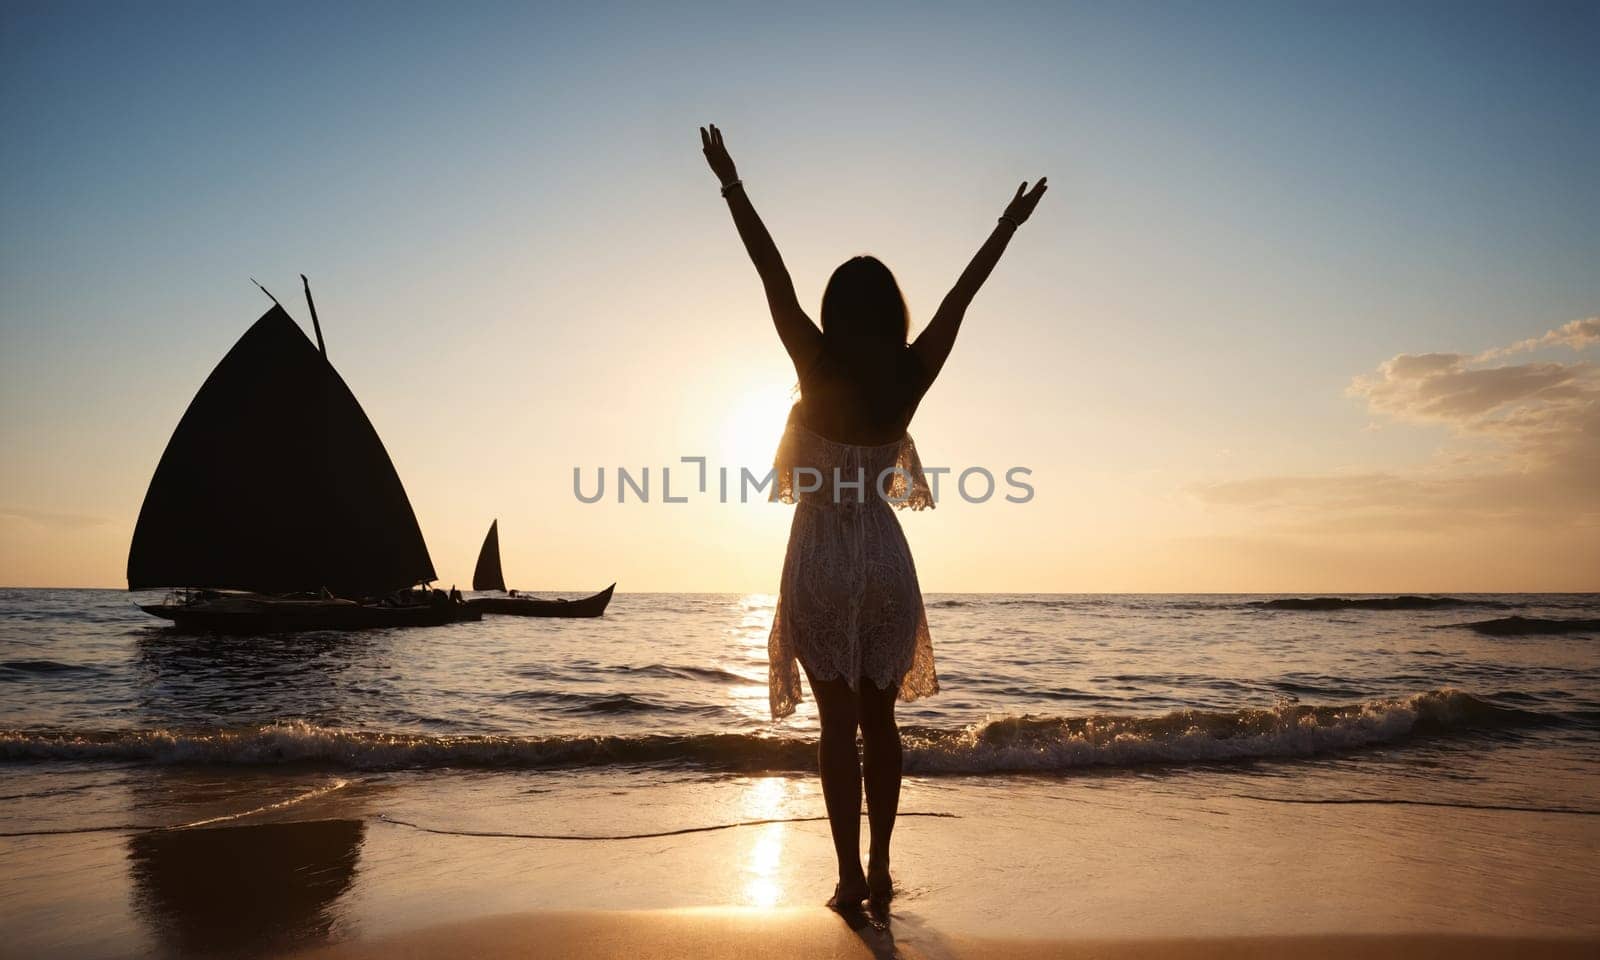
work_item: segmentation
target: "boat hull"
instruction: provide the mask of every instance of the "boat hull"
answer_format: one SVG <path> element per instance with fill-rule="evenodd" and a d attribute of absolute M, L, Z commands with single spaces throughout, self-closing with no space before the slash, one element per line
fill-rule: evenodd
<path fill-rule="evenodd" d="M 589 597 L 573 600 L 551 600 L 523 597 L 480 597 L 467 600 L 465 606 L 484 613 L 502 615 L 533 617 L 586 618 L 601 617 L 610 601 L 615 588 L 613 584 L 604 590 Z"/>
<path fill-rule="evenodd" d="M 435 626 L 464 621 L 481 620 L 482 612 L 462 603 L 450 603 L 389 606 L 348 602 L 245 600 L 230 599 L 186 604 L 162 604 L 140 605 L 146 613 L 171 621 L 175 630 L 188 633 L 257 634 L 313 631 L 341 631 L 405 627 Z"/>

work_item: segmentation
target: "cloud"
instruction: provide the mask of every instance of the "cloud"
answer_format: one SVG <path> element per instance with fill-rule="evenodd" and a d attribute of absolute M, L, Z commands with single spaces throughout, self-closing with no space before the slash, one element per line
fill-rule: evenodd
<path fill-rule="evenodd" d="M 1443 426 L 1451 439 L 1423 465 L 1397 470 L 1354 469 L 1323 474 L 1256 476 L 1195 485 L 1191 491 L 1202 503 L 1252 514 L 1265 533 L 1308 541 L 1367 535 L 1390 538 L 1421 533 L 1466 537 L 1463 543 L 1478 544 L 1493 531 L 1507 543 L 1526 543 L 1535 530 L 1551 546 L 1600 528 L 1600 369 L 1588 361 L 1495 363 L 1497 359 L 1552 345 L 1581 350 L 1600 341 L 1600 318 L 1588 318 L 1483 354 L 1440 352 L 1396 355 L 1349 382 L 1346 395 L 1364 401 L 1372 419 L 1366 430 L 1389 423 Z"/>
<path fill-rule="evenodd" d="M 1567 470 L 1478 469 L 1461 471 L 1448 456 L 1441 462 L 1408 471 L 1266 476 L 1199 484 L 1190 490 L 1204 504 L 1248 510 L 1273 522 L 1281 532 L 1308 536 L 1411 532 L 1446 532 L 1512 526 L 1525 531 L 1600 525 L 1600 507 L 1590 479 L 1582 472 Z"/>
<path fill-rule="evenodd" d="M 1571 321 L 1539 337 L 1525 339 L 1507 347 L 1488 350 L 1478 356 L 1476 360 L 1485 361 L 1505 356 L 1552 346 L 1567 346 L 1574 350 L 1582 350 L 1591 345 L 1600 342 L 1600 316 Z"/>
<path fill-rule="evenodd" d="M 1403 422 L 1443 424 L 1460 437 L 1487 441 L 1491 446 L 1477 455 L 1481 459 L 1513 460 L 1520 469 L 1589 466 L 1600 460 L 1600 368 L 1586 361 L 1488 365 L 1491 358 L 1502 357 L 1543 345 L 1562 344 L 1579 351 L 1600 340 L 1600 317 L 1570 322 L 1541 336 L 1475 356 L 1456 353 L 1400 354 L 1379 365 L 1375 373 L 1354 377 L 1346 394 L 1366 400 L 1370 413 Z"/>
<path fill-rule="evenodd" d="M 1322 506 L 1336 503 L 1351 507 L 1388 502 L 1399 496 L 1411 497 L 1416 495 L 1418 483 L 1391 473 L 1356 473 L 1343 475 L 1286 475 L 1258 477 L 1197 485 L 1193 491 L 1203 500 L 1212 504 L 1238 506 L 1297 505 L 1314 502 Z"/>
<path fill-rule="evenodd" d="M 51 512 L 22 507 L 0 506 L 0 520 L 23 521 L 43 526 L 61 529 L 76 529 L 97 526 L 110 522 L 109 518 L 100 516 L 81 514 Z"/>
<path fill-rule="evenodd" d="M 1472 359 L 1460 354 L 1399 355 L 1382 363 L 1375 374 L 1355 377 L 1347 391 L 1350 395 L 1367 398 L 1371 411 L 1404 420 L 1464 423 L 1510 404 L 1547 401 L 1565 402 L 1574 395 L 1573 384 L 1594 372 L 1589 364 L 1534 363 L 1473 369 Z"/>

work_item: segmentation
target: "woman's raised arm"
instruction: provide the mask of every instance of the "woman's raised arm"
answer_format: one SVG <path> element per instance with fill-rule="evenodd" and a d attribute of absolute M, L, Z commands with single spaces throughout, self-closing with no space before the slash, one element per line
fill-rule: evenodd
<path fill-rule="evenodd" d="M 1022 183 L 989 237 L 980 248 L 943 301 L 925 330 L 918 336 L 911 348 L 923 365 L 929 385 L 936 378 L 952 349 L 966 310 L 1000 258 L 1016 228 L 1028 219 L 1047 188 L 1045 178 L 1041 177 L 1030 191 L 1026 180 Z"/>
<path fill-rule="evenodd" d="M 803 376 L 821 350 L 821 332 L 801 308 L 791 278 L 775 244 L 744 190 L 719 129 L 713 125 L 700 128 L 703 149 L 709 166 L 719 179 L 737 230 L 762 281 L 775 327 L 799 374 Z"/>

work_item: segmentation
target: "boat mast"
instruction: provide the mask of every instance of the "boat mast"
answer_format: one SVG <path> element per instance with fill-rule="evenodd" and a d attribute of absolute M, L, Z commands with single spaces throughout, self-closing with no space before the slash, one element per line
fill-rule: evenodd
<path fill-rule="evenodd" d="M 281 308 L 281 304 L 274 295 L 273 295 L 262 285 L 252 277 L 250 279 L 252 283 L 256 285 L 263 293 L 269 297 L 275 305 Z"/>
<path fill-rule="evenodd" d="M 309 282 L 304 274 L 301 274 L 306 299 L 311 316 L 319 350 L 325 359 L 328 358 L 316 310 L 309 286 Z"/>

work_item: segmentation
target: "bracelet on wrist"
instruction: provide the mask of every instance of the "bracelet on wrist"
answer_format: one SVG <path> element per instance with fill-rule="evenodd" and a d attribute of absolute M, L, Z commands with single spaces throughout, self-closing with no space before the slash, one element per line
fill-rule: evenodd
<path fill-rule="evenodd" d="M 1007 215 L 1002 215 L 998 218 L 998 222 L 1008 224 L 1013 227 L 1013 229 L 1020 227 L 1021 222 Z"/>
<path fill-rule="evenodd" d="M 731 191 L 742 186 L 742 179 L 736 179 L 731 182 L 723 185 L 720 192 L 725 199 Z"/>

